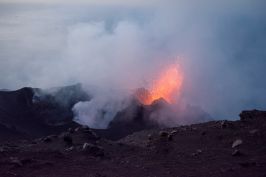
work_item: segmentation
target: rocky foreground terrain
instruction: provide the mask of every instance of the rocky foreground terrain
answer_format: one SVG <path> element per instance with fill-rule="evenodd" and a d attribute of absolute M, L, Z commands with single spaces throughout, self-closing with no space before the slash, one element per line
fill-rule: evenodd
<path fill-rule="evenodd" d="M 59 134 L 47 136 L 33 140 L 21 140 L 17 142 L 6 142 L 1 144 L 0 149 L 0 177 L 58 177 L 62 176 L 69 177 L 122 177 L 126 176 L 131 177 L 159 177 L 163 176 L 180 177 L 201 177 L 211 176 L 218 177 L 222 176 L 227 177 L 233 176 L 250 177 L 262 177 L 266 176 L 266 112 L 262 111 L 253 110 L 241 112 L 239 121 L 214 121 L 205 123 L 166 129 L 159 129 L 147 130 L 136 132 L 121 139 L 114 141 L 109 140 L 99 137 L 94 131 L 87 127 L 82 127 L 72 128 Z"/>
<path fill-rule="evenodd" d="M 51 94 L 43 94 L 41 90 L 35 90 L 28 88 L 10 92 L 6 91 L 0 91 L 0 177 L 131 177 L 240 177 L 266 177 L 266 111 L 251 110 L 242 112 L 238 121 L 221 120 L 170 128 L 162 128 L 152 122 L 145 120 L 145 115 L 153 111 L 154 104 L 150 107 L 136 106 L 137 113 L 126 121 L 121 118 L 129 113 L 124 110 L 112 121 L 106 130 L 96 130 L 73 122 L 71 108 L 76 101 L 90 100 L 90 96 L 80 90 L 80 85 L 57 89 Z M 62 97 L 66 100 L 65 104 L 59 104 L 57 100 Z"/>

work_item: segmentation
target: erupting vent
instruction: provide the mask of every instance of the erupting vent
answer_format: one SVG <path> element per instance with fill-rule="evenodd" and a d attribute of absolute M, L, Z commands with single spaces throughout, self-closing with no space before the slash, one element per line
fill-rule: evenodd
<path fill-rule="evenodd" d="M 180 73 L 180 68 L 179 66 L 175 64 L 176 65 L 171 65 L 164 70 L 160 73 L 158 79 L 156 79 L 152 82 L 151 86 L 152 87 L 148 90 L 144 88 L 137 89 L 136 94 L 137 99 L 143 104 L 148 105 L 155 101 L 156 100 L 162 98 L 168 102 L 169 103 L 173 103 L 175 99 L 180 94 L 181 88 L 183 81 L 183 76 L 181 72 Z"/>

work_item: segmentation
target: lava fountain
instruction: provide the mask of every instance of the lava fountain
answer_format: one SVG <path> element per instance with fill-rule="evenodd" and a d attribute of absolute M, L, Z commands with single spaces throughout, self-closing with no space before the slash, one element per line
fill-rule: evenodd
<path fill-rule="evenodd" d="M 139 101 L 143 104 L 145 105 L 149 105 L 154 102 L 154 101 L 159 99 L 162 98 L 170 104 L 174 102 L 175 98 L 179 95 L 180 95 L 182 83 L 183 83 L 183 76 L 180 69 L 180 66 L 176 64 L 172 64 L 167 67 L 163 70 L 161 71 L 157 78 L 152 81 L 151 88 L 148 90 L 144 88 L 138 89 L 136 92 L 136 96 Z"/>

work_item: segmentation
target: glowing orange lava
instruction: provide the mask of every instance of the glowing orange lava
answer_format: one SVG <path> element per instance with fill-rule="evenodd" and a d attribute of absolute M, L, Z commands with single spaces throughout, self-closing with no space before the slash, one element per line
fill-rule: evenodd
<path fill-rule="evenodd" d="M 160 73 L 158 79 L 155 79 L 149 91 L 143 88 L 137 90 L 137 94 L 136 94 L 139 101 L 144 104 L 147 105 L 151 104 L 152 102 L 158 99 L 162 98 L 168 102 L 169 103 L 173 103 L 174 99 L 180 94 L 181 87 L 183 82 L 183 76 L 178 65 L 172 65 L 168 67 L 165 70 Z"/>

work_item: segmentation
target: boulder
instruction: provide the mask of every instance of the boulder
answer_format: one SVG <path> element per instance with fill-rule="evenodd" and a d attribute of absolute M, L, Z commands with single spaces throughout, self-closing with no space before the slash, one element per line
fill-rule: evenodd
<path fill-rule="evenodd" d="M 102 147 L 89 143 L 84 143 L 82 147 L 82 151 L 83 151 L 87 153 L 91 154 L 95 156 L 104 156 L 104 149 Z"/>
<path fill-rule="evenodd" d="M 233 148 L 237 147 L 243 143 L 244 142 L 240 139 L 238 139 L 234 141 L 232 145 L 232 149 Z"/>
<path fill-rule="evenodd" d="M 232 156 L 239 156 L 243 154 L 239 151 L 241 150 L 236 150 L 238 149 L 234 150 L 232 153 Z"/>
<path fill-rule="evenodd" d="M 169 133 L 165 131 L 160 131 L 159 133 L 160 137 L 168 137 Z"/>

